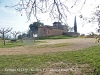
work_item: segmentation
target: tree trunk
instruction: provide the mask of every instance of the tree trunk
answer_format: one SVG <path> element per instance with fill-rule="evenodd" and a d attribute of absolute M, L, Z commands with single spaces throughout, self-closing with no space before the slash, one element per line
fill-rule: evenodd
<path fill-rule="evenodd" d="M 35 43 L 35 34 L 33 35 L 34 41 Z"/>
<path fill-rule="evenodd" d="M 35 43 L 35 31 L 33 32 L 32 30 L 32 37 L 34 40 Z"/>
<path fill-rule="evenodd" d="M 17 44 L 17 42 L 16 35 L 15 36 L 15 40 Z"/>
<path fill-rule="evenodd" d="M 23 43 L 23 36 L 21 34 L 21 43 Z"/>
<path fill-rule="evenodd" d="M 4 32 L 3 34 L 3 42 L 5 46 L 5 41 Z"/>

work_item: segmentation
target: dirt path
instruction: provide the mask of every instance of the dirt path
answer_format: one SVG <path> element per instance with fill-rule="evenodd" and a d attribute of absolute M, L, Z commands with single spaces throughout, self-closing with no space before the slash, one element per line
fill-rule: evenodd
<path fill-rule="evenodd" d="M 20 54 L 18 55 L 23 54 L 40 54 L 52 52 L 65 51 L 78 50 L 84 48 L 90 47 L 91 46 L 100 44 L 100 43 L 96 44 L 95 43 L 94 44 L 95 40 L 94 38 L 75 38 L 73 39 L 66 39 L 52 40 L 43 40 L 41 41 L 46 41 L 46 43 L 39 43 L 38 46 L 47 44 L 51 44 L 66 43 L 71 43 L 72 45 L 65 46 L 61 47 L 54 48 L 48 47 L 50 48 L 46 47 L 48 48 L 35 48 L 33 47 L 34 48 L 27 46 L 18 47 L 8 48 L 0 48 L 0 55 L 16 55 Z"/>

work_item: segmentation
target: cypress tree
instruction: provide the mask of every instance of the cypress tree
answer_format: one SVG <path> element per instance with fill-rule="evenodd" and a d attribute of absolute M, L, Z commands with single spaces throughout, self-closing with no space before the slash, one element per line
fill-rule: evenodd
<path fill-rule="evenodd" d="M 75 15 L 74 22 L 74 32 L 78 33 L 77 32 L 77 26 L 76 17 Z"/>

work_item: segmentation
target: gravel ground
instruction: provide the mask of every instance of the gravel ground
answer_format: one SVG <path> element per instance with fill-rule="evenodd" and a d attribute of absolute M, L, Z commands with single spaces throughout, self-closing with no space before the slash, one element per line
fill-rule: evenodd
<path fill-rule="evenodd" d="M 75 38 L 71 39 L 64 39 L 50 40 L 40 40 L 42 41 L 46 41 L 46 43 L 40 43 L 36 45 L 38 46 L 43 45 L 47 44 L 45 45 L 49 44 L 53 44 L 64 43 L 69 43 L 73 45 L 64 46 L 62 47 L 50 48 L 52 47 L 40 48 L 36 48 L 32 47 L 34 48 L 27 46 L 16 47 L 10 48 L 0 48 L 0 55 L 13 55 L 28 54 L 40 54 L 52 52 L 65 51 L 80 50 L 83 48 L 85 48 L 100 44 L 100 43 L 95 44 L 94 41 L 95 43 L 95 39 L 93 38 Z"/>

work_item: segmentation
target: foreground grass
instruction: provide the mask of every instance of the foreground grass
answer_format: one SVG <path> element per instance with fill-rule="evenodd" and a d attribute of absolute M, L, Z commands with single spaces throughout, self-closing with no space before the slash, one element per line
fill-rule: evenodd
<path fill-rule="evenodd" d="M 91 71 L 88 68 L 85 70 L 89 70 L 86 74 L 87 75 L 99 75 L 100 73 L 100 44 L 99 46 L 95 46 L 81 50 L 77 51 L 63 52 L 51 53 L 39 55 L 4 55 L 0 56 L 0 75 L 33 75 L 33 74 L 37 72 L 35 71 L 30 71 L 31 68 L 44 68 L 48 66 L 47 62 L 48 64 L 48 62 L 55 63 L 60 62 L 69 63 L 73 64 L 73 65 L 77 63 L 78 64 L 88 64 L 89 66 L 90 69 L 91 67 Z M 8 69 L 24 69 L 24 71 L 18 71 L 20 70 L 14 71 L 15 70 L 11 71 L 11 70 L 9 71 Z M 28 69 L 28 71 L 25 71 L 25 69 Z M 64 66 L 59 66 L 62 67 Z M 83 72 L 85 72 L 84 70 Z"/>

